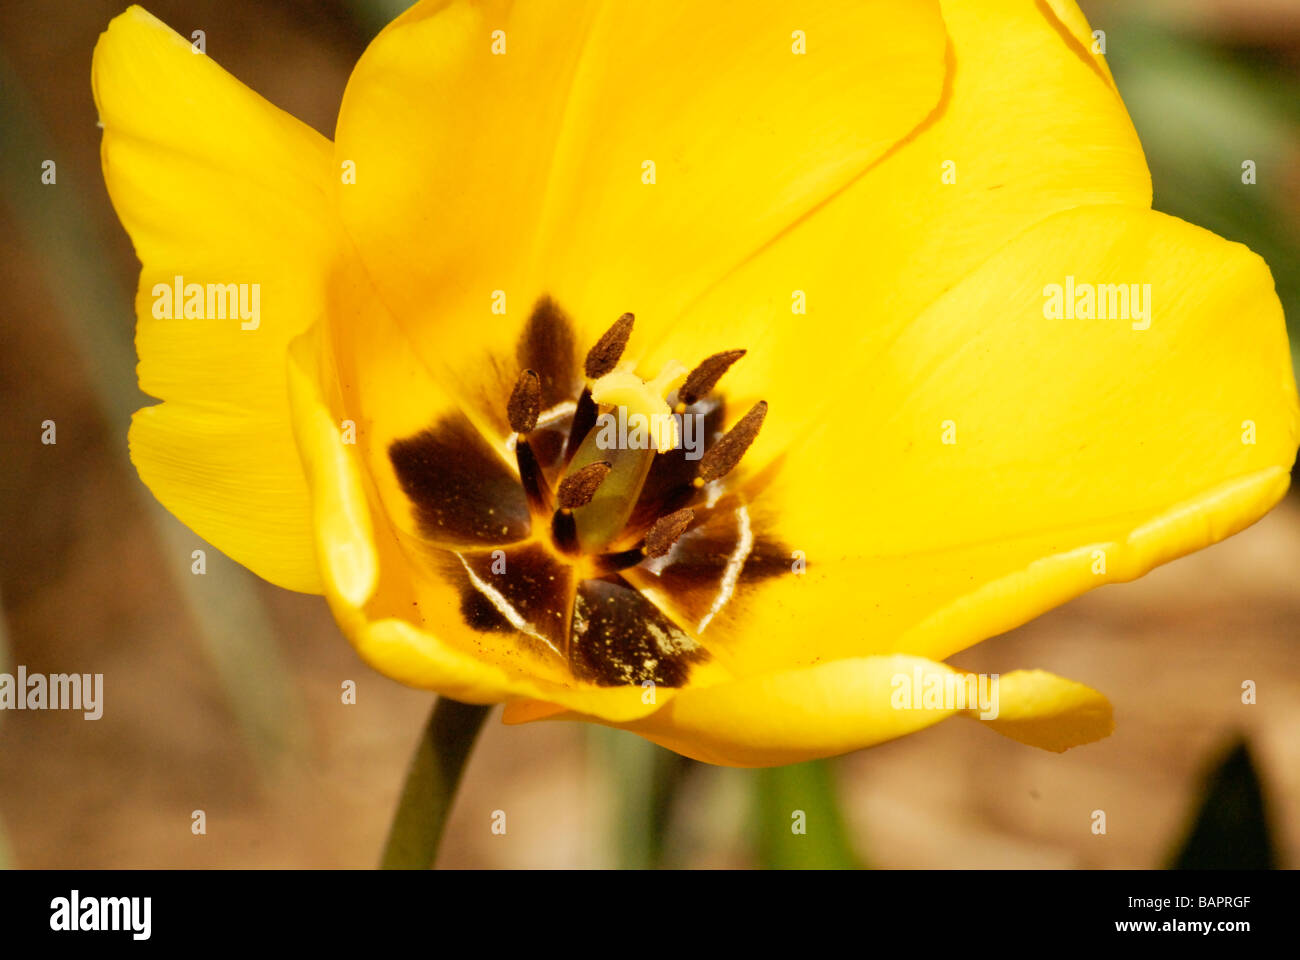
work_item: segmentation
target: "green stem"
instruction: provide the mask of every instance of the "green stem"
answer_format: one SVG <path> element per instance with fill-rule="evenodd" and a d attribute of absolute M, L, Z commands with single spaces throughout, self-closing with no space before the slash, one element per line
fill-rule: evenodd
<path fill-rule="evenodd" d="M 757 828 L 757 861 L 763 868 L 777 869 L 858 869 L 863 866 L 856 856 L 840 809 L 834 769 L 830 761 L 823 760 L 753 771 L 756 798 Z"/>
<path fill-rule="evenodd" d="M 464 767 L 483 723 L 491 707 L 466 704 L 442 696 L 436 702 L 410 766 L 396 813 L 392 822 L 381 865 L 385 869 L 430 869 L 435 862 L 447 818 L 450 812 Z"/>
<path fill-rule="evenodd" d="M 618 866 L 624 869 L 664 869 L 676 852 L 669 848 L 671 822 L 684 783 L 700 764 L 627 732 L 593 725 L 589 729 L 593 747 L 594 761 L 607 772 L 615 790 L 614 843 Z"/>

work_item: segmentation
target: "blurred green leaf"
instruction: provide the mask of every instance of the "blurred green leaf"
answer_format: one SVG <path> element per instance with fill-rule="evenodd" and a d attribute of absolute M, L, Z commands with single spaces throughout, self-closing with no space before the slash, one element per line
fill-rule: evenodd
<path fill-rule="evenodd" d="M 1263 790 L 1245 740 L 1234 745 L 1205 779 L 1202 804 L 1193 821 L 1189 834 L 1170 864 L 1171 869 L 1273 869 L 1278 862 L 1270 832 Z"/>
<path fill-rule="evenodd" d="M 1288 320 L 1294 364 L 1300 372 L 1300 203 L 1297 199 L 1300 163 L 1300 77 L 1256 56 L 1247 58 L 1198 40 L 1182 37 L 1142 20 L 1140 14 L 1112 16 L 1104 25 L 1108 36 L 1107 58 L 1145 150 L 1153 178 L 1154 208 L 1189 221 L 1250 247 L 1269 264 Z M 1243 162 L 1249 160 L 1256 164 L 1256 184 L 1242 183 Z"/>
<path fill-rule="evenodd" d="M 863 866 L 855 855 L 839 808 L 833 766 L 825 760 L 754 771 L 755 819 L 753 830 L 757 860 L 761 867 L 779 869 L 857 869 Z"/>
<path fill-rule="evenodd" d="M 657 869 L 671 865 L 669 829 L 679 793 L 696 762 L 627 732 L 603 727 L 592 727 L 590 733 L 597 756 L 597 766 L 607 772 L 615 792 L 613 822 L 615 826 L 613 841 L 617 866 L 624 869 Z"/>
<path fill-rule="evenodd" d="M 348 7 L 355 22 L 372 36 L 376 35 L 390 22 L 414 4 L 414 0 L 349 0 Z"/>

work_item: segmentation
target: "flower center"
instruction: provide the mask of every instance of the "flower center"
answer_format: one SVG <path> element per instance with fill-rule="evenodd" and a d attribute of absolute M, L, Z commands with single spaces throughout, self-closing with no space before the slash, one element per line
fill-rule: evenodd
<path fill-rule="evenodd" d="M 665 555 L 690 527 L 695 515 L 689 503 L 706 484 L 721 480 L 737 463 L 755 439 L 766 412 L 766 402 L 758 402 L 735 427 L 705 451 L 695 448 L 693 476 L 679 478 L 677 489 L 670 490 L 648 525 L 632 521 L 657 457 L 681 450 L 688 434 L 703 440 L 704 402 L 725 371 L 746 352 L 736 349 L 711 355 L 690 371 L 676 360 L 668 362 L 653 379 L 644 380 L 620 359 L 632 331 L 633 315 L 626 312 L 591 348 L 585 362 L 586 384 L 578 397 L 565 446 L 565 461 L 556 490 L 552 492 L 528 437 L 538 424 L 543 386 L 539 374 L 528 368 L 520 373 L 507 407 L 522 486 L 534 517 L 549 522 L 553 548 L 592 577 L 605 576 Z"/>
<path fill-rule="evenodd" d="M 568 318 L 551 298 L 541 297 L 520 334 L 514 364 L 519 373 L 505 405 L 510 432 L 506 444 L 519 469 L 509 470 L 495 444 L 461 412 L 444 413 L 420 431 L 390 443 L 388 455 L 415 524 L 413 555 L 423 557 L 431 575 L 452 582 L 460 596 L 459 616 L 505 664 L 526 655 L 583 683 L 681 686 L 715 657 L 701 639 L 713 623 L 735 617 L 732 605 L 763 580 L 790 572 L 790 549 L 772 537 L 772 514 L 749 502 L 749 491 L 728 476 L 754 441 L 767 409 L 760 401 L 725 433 L 726 398 L 714 388 L 745 351 L 731 350 L 708 356 L 691 370 L 673 361 L 646 379 L 622 359 L 635 321 L 630 313 L 619 318 L 581 360 Z M 411 615 L 426 616 L 420 603 Z"/>

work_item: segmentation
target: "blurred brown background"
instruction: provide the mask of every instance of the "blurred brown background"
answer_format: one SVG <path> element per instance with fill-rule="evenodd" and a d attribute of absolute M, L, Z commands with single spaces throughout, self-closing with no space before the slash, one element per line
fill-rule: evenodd
<path fill-rule="evenodd" d="M 139 266 L 103 190 L 89 74 L 94 40 L 122 3 L 58 0 L 0 5 L 0 129 L 4 130 L 0 241 L 5 311 L 0 319 L 0 587 L 3 671 L 105 673 L 105 713 L 93 723 L 72 712 L 0 712 L 0 855 L 15 867 L 371 866 L 376 863 L 409 757 L 432 700 L 364 668 L 336 629 L 322 601 L 274 589 L 234 566 L 165 514 L 138 481 L 125 453 L 129 412 L 148 401 L 134 388 L 131 296 Z M 1150 867 L 1167 863 L 1199 802 L 1202 775 L 1233 735 L 1246 734 L 1258 766 L 1281 863 L 1300 866 L 1300 505 L 1294 497 L 1256 526 L 1220 546 L 1170 565 L 1134 584 L 1106 588 L 955 658 L 961 666 L 992 672 L 1039 666 L 1103 690 L 1116 706 L 1117 732 L 1107 741 L 1058 756 L 1030 749 L 958 720 L 832 765 L 853 850 L 874 867 Z M 1300 5 L 1284 0 L 1150 4 L 1138 18 L 1118 4 L 1084 4 L 1094 26 L 1106 28 L 1112 67 L 1150 154 L 1159 207 L 1251 244 L 1271 262 L 1292 319 L 1296 270 Z M 594 867 L 633 865 L 743 866 L 758 863 L 754 793 L 768 782 L 753 772 L 668 764 L 682 780 L 661 853 L 652 858 L 640 843 L 654 818 L 643 789 L 665 760 L 632 735 L 560 723 L 506 729 L 491 719 L 470 765 L 439 862 L 446 867 Z M 182 34 L 205 29 L 209 55 L 261 94 L 329 136 L 351 65 L 399 3 L 226 0 L 155 0 L 146 7 Z M 1206 91 L 1183 86 L 1179 70 L 1203 83 L 1218 70 L 1234 117 L 1221 146 L 1235 158 L 1241 138 L 1264 137 L 1277 159 L 1255 194 L 1266 213 L 1216 199 L 1201 179 L 1209 163 L 1203 136 L 1181 120 Z M 208 576 L 192 576 L 190 550 L 207 548 Z M 41 160 L 57 161 L 57 186 L 39 185 Z M 1240 684 L 1256 680 L 1259 704 L 1240 703 Z M 39 443 L 44 419 L 57 421 L 57 445 Z M 507 811 L 507 835 L 490 833 L 491 812 Z M 1106 810 L 1108 835 L 1091 833 L 1092 810 Z M 206 811 L 207 835 L 191 834 L 191 811 Z M 357 681 L 357 704 L 340 703 L 342 681 Z"/>

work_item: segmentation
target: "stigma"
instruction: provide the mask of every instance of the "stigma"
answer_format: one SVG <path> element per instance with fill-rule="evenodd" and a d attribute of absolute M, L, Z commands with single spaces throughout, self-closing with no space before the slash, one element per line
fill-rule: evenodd
<path fill-rule="evenodd" d="M 679 437 L 677 418 L 666 398 L 684 382 L 689 370 L 677 361 L 670 361 L 654 380 L 644 381 L 629 368 L 616 370 L 601 377 L 590 385 L 591 398 L 597 404 L 625 408 L 627 423 L 643 423 L 656 450 L 661 455 L 677 447 Z"/>

